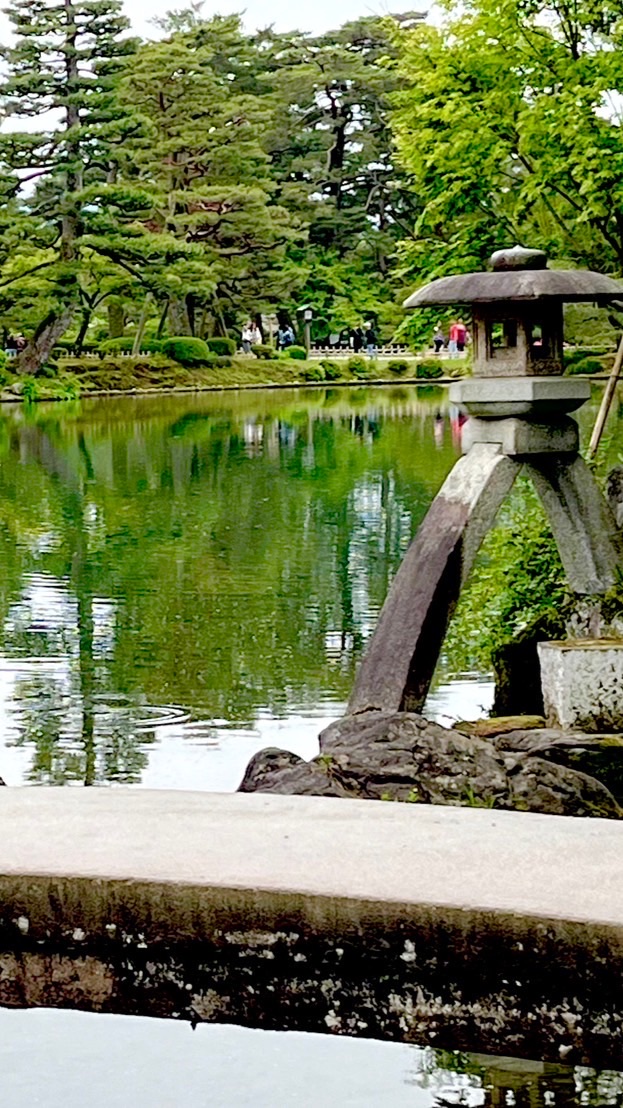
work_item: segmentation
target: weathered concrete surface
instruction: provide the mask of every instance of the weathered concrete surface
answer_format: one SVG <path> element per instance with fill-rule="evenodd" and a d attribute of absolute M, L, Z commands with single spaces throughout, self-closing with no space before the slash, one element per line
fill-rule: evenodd
<path fill-rule="evenodd" d="M 339 800 L 110 790 L 6 789 L 0 806 L 0 1004 L 60 1005 L 382 1037 L 552 1057 L 564 1056 L 615 1065 L 623 1061 L 623 825 L 486 811 Z"/>
<path fill-rule="evenodd" d="M 498 419 L 529 416 L 536 419 L 551 416 L 558 417 L 563 413 L 575 410 L 583 405 L 590 397 L 590 382 L 567 378 L 514 376 L 510 377 L 476 377 L 466 378 L 450 386 L 449 394 L 451 402 L 461 404 L 470 415 L 480 418 Z"/>
<path fill-rule="evenodd" d="M 504 454 L 512 456 L 540 453 L 577 453 L 579 449 L 579 429 L 575 420 L 565 417 L 545 423 L 536 423 L 529 420 L 510 417 L 498 420 L 470 417 L 462 429 L 461 442 L 462 452 L 467 454 L 475 443 L 499 443 Z"/>
<path fill-rule="evenodd" d="M 591 595 L 606 593 L 617 584 L 623 565 L 623 546 L 621 536 L 611 511 L 593 475 L 582 457 L 556 456 L 530 456 L 524 471 L 533 481 L 551 526 L 569 584 L 575 593 Z"/>
<path fill-rule="evenodd" d="M 550 726 L 570 730 L 579 730 L 597 733 L 604 732 L 623 733 L 623 640 L 599 639 L 541 642 L 538 646 L 545 712 Z"/>

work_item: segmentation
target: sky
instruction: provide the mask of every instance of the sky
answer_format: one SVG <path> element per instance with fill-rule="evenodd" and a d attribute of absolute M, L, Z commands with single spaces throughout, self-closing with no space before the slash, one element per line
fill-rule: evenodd
<path fill-rule="evenodd" d="M 203 16 L 207 18 L 216 14 L 242 13 L 247 29 L 252 30 L 274 24 L 277 31 L 300 30 L 319 33 L 333 29 L 361 16 L 386 14 L 390 11 L 400 13 L 425 7 L 423 0 L 337 0 L 313 0 L 305 5 L 293 4 L 291 0 L 245 0 L 205 0 L 202 9 Z M 153 18 L 164 15 L 168 10 L 190 6 L 189 0 L 124 0 L 125 9 L 136 31 L 143 36 L 154 37 L 156 33 L 149 23 Z"/>

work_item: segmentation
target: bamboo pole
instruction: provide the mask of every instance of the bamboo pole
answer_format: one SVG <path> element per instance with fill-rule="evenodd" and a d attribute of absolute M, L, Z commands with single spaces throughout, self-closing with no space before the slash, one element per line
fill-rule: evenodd
<path fill-rule="evenodd" d="M 588 459 L 593 458 L 597 451 L 603 432 L 620 377 L 623 364 L 623 334 L 619 344 L 612 369 L 603 397 L 592 434 L 588 450 Z"/>

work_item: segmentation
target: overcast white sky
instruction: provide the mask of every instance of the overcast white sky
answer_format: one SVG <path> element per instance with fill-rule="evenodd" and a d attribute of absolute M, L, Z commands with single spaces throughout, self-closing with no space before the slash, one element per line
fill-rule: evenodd
<path fill-rule="evenodd" d="M 317 33 L 332 29 L 363 15 L 384 14 L 390 11 L 400 13 L 426 6 L 422 0 L 344 0 L 312 0 L 302 4 L 286 0 L 249 0 L 245 3 L 234 0 L 206 0 L 201 13 L 207 18 L 215 14 L 242 13 L 246 27 L 251 30 L 273 24 L 278 31 L 286 31 L 296 29 Z M 125 9 L 137 33 L 154 38 L 155 33 L 149 21 L 169 10 L 189 6 L 189 0 L 124 0 Z"/>

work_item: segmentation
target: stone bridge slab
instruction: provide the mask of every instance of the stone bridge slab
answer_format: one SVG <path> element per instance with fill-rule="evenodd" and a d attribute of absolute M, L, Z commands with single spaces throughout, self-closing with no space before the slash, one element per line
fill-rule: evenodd
<path fill-rule="evenodd" d="M 51 1005 L 379 1037 L 622 1065 L 623 1057 L 623 824 L 490 810 L 319 798 L 106 789 L 23 788 L 0 791 L 0 1004 L 16 1006 Z"/>

